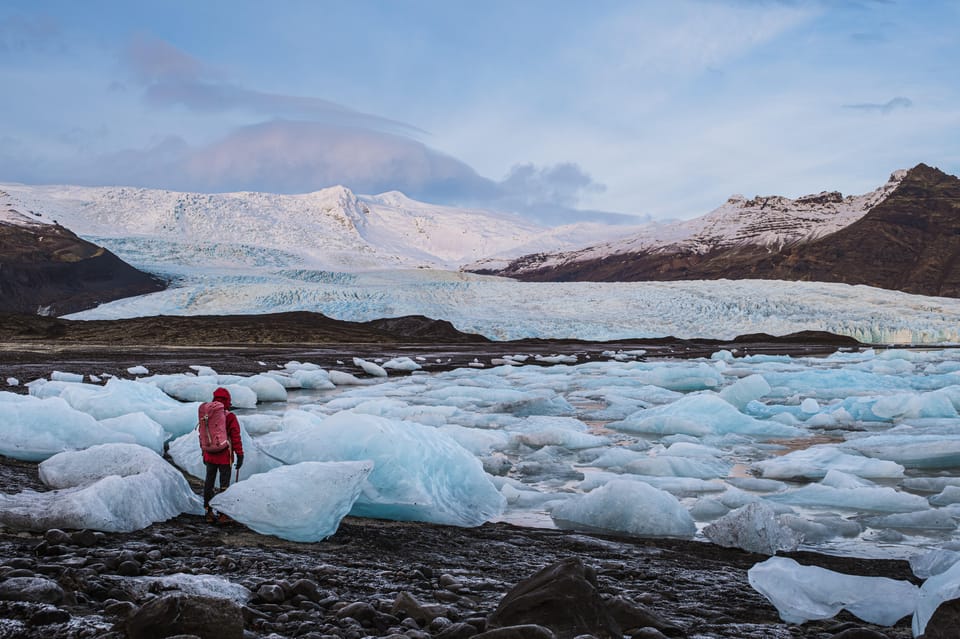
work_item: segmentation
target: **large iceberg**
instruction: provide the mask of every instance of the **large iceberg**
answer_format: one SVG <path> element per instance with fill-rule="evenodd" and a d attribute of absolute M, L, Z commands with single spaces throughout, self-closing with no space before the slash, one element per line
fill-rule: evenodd
<path fill-rule="evenodd" d="M 59 397 L 75 409 L 88 414 L 96 419 L 101 420 L 138 412 L 142 412 L 159 424 L 174 438 L 194 428 L 197 422 L 197 403 L 185 404 L 171 398 L 153 384 L 116 378 L 110 378 L 104 386 L 61 382 L 39 383 L 30 387 L 31 394 L 40 397 Z"/>
<path fill-rule="evenodd" d="M 234 484 L 211 500 L 213 507 L 258 532 L 297 542 L 319 542 L 335 533 L 341 520 L 350 510 L 360 493 L 365 480 L 373 469 L 373 463 L 369 461 L 351 462 L 305 462 L 277 468 Z"/>
<path fill-rule="evenodd" d="M 364 484 L 362 493 L 350 513 L 362 517 L 422 521 L 463 526 L 479 525 L 501 514 L 506 501 L 486 474 L 479 459 L 442 432 L 420 424 L 343 411 L 325 419 L 306 413 L 300 413 L 300 424 L 295 427 L 292 420 L 285 422 L 285 430 L 263 436 L 258 442 L 260 448 L 273 458 L 292 464 L 308 461 L 352 461 L 373 460 L 374 468 Z"/>
<path fill-rule="evenodd" d="M 59 453 L 40 464 L 40 476 L 46 485 L 58 490 L 47 492 L 25 491 L 14 495 L 0 494 L 0 523 L 11 527 L 32 530 L 46 530 L 50 528 L 81 529 L 85 528 L 110 532 L 130 532 L 184 513 L 203 514 L 202 502 L 179 472 L 154 452 L 135 444 L 101 444 L 84 450 Z"/>
<path fill-rule="evenodd" d="M 574 525 L 598 530 L 620 532 L 635 536 L 660 536 L 690 538 L 697 530 L 691 514 L 671 494 L 640 481 L 618 479 L 611 481 L 589 493 L 562 501 L 551 510 L 551 518 L 560 525 Z"/>
<path fill-rule="evenodd" d="M 101 424 L 88 414 L 76 410 L 63 400 L 57 397 L 42 399 L 0 391 L 0 454 L 25 461 L 41 461 L 63 451 L 79 449 L 106 442 L 134 442 L 136 438 L 128 433 Z"/>
<path fill-rule="evenodd" d="M 867 577 L 843 574 L 816 566 L 804 566 L 789 558 L 772 557 L 748 570 L 748 580 L 752 587 L 766 597 L 777 609 L 782 619 L 789 623 L 803 623 L 809 620 L 831 618 L 844 609 L 866 622 L 892 627 L 900 619 L 915 612 L 920 588 L 908 582 L 879 577 Z"/>

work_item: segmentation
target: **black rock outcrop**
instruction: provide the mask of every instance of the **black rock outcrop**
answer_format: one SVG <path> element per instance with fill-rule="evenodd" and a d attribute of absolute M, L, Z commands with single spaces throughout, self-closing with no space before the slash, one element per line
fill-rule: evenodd
<path fill-rule="evenodd" d="M 703 252 L 677 246 L 618 253 L 591 259 L 552 260 L 553 266 L 537 267 L 543 256 L 523 256 L 495 274 L 528 281 L 666 281 L 712 279 L 764 279 L 833 282 L 865 285 L 929 296 L 960 297 L 960 179 L 924 164 L 919 164 L 908 172 L 892 192 L 858 220 L 830 234 L 781 246 L 751 244 L 721 245 Z"/>
<path fill-rule="evenodd" d="M 87 309 L 112 300 L 158 291 L 165 288 L 165 283 L 160 279 L 138 270 L 104 248 L 83 240 L 67 229 L 57 224 L 17 223 L 0 220 L 0 312 L 10 312 L 49 315 L 62 315 Z"/>

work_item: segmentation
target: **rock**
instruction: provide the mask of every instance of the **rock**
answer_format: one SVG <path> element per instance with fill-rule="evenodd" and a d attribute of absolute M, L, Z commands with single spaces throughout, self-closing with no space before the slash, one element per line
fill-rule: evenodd
<path fill-rule="evenodd" d="M 71 535 L 60 529 L 48 529 L 44 535 L 44 539 L 51 545 L 60 545 L 72 543 Z"/>
<path fill-rule="evenodd" d="M 314 602 L 318 602 L 323 599 L 323 595 L 319 590 L 317 583 L 308 579 L 300 579 L 291 584 L 291 590 L 294 594 L 303 596 Z"/>
<path fill-rule="evenodd" d="M 434 618 L 447 616 L 448 612 L 447 607 L 441 605 L 423 604 L 418 601 L 413 595 L 406 591 L 402 591 L 398 595 L 391 608 L 390 613 L 396 615 L 405 615 L 415 620 L 421 625 L 425 625 L 431 622 Z"/>
<path fill-rule="evenodd" d="M 534 624 L 521 624 L 523 625 L 508 626 L 499 628 L 474 635 L 473 639 L 555 639 L 555 634 L 548 628 Z"/>
<path fill-rule="evenodd" d="M 632 639 L 667 639 L 666 635 L 665 635 L 655 628 L 651 627 L 646 627 L 635 631 L 630 635 Z"/>
<path fill-rule="evenodd" d="M 264 602 L 275 604 L 282 603 L 286 598 L 283 588 L 276 584 L 263 584 L 257 589 L 256 594 L 257 598 Z"/>
<path fill-rule="evenodd" d="M 335 615 L 341 619 L 348 617 L 355 619 L 363 625 L 372 625 L 377 617 L 377 611 L 371 604 L 364 602 L 354 602 L 340 609 Z"/>
<path fill-rule="evenodd" d="M 839 633 L 832 635 L 829 639 L 889 639 L 888 635 L 862 627 L 853 627 L 845 630 Z M 956 636 L 954 634 L 950 636 Z"/>
<path fill-rule="evenodd" d="M 653 628 L 670 636 L 684 636 L 684 630 L 679 626 L 661 617 L 643 606 L 623 597 L 617 596 L 606 601 L 607 609 L 626 634 L 633 630 L 648 628 Z"/>
<path fill-rule="evenodd" d="M 591 634 L 601 639 L 620 639 L 622 635 L 619 625 L 607 609 L 595 585 L 595 574 L 577 558 L 568 558 L 550 565 L 513 587 L 501 601 L 497 609 L 488 619 L 490 628 L 531 624 L 547 627 L 560 639 L 571 639 L 582 634 Z"/>
<path fill-rule="evenodd" d="M 104 609 L 104 613 L 111 616 L 120 617 L 127 617 L 131 612 L 137 608 L 137 606 L 131 602 L 127 601 L 114 601 L 114 602 L 107 604 Z"/>
<path fill-rule="evenodd" d="M 96 532 L 88 529 L 84 529 L 70 534 L 71 543 L 84 547 L 90 547 L 95 545 L 99 539 Z"/>
<path fill-rule="evenodd" d="M 71 617 L 70 613 L 65 610 L 53 607 L 46 607 L 36 612 L 30 617 L 28 625 L 33 626 L 44 626 L 54 624 L 65 623 L 69 621 Z"/>
<path fill-rule="evenodd" d="M 149 601 L 138 610 L 130 615 L 126 623 L 126 629 L 129 639 L 160 639 L 179 634 L 195 635 L 207 639 L 243 639 L 243 618 L 240 606 L 230 600 L 176 593 L 168 595 Z"/>
<path fill-rule="evenodd" d="M 117 574 L 124 576 L 138 576 L 141 570 L 141 566 L 138 562 L 130 560 L 132 561 L 125 561 L 119 564 L 117 568 Z"/>
<path fill-rule="evenodd" d="M 955 639 L 958 635 L 958 628 L 960 628 L 960 599 L 953 599 L 941 603 L 934 613 L 928 621 L 921 639 Z"/>
<path fill-rule="evenodd" d="M 462 622 L 452 623 L 435 635 L 436 639 L 468 639 L 478 634 L 478 632 L 475 626 Z"/>
<path fill-rule="evenodd" d="M 65 598 L 65 592 L 55 581 L 40 577 L 12 577 L 0 583 L 0 600 L 27 601 L 31 602 L 57 604 L 63 602 Z"/>

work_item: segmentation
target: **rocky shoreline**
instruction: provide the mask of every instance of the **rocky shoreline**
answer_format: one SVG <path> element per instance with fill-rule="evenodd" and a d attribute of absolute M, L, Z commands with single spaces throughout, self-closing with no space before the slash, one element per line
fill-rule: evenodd
<path fill-rule="evenodd" d="M 320 543 L 302 544 L 259 535 L 238 524 L 213 526 L 194 516 L 184 515 L 130 534 L 107 534 L 88 531 L 0 532 L 0 638 L 162 637 L 189 634 L 205 638 L 332 637 L 351 639 L 370 637 L 465 639 L 489 632 L 488 639 L 593 636 L 669 637 L 751 639 L 788 638 L 911 638 L 909 616 L 892 628 L 877 628 L 843 612 L 832 619 L 791 626 L 781 621 L 775 608 L 748 585 L 747 570 L 767 557 L 703 542 L 665 539 L 630 539 L 568 531 L 523 528 L 499 522 L 468 529 L 418 523 L 346 518 L 335 535 Z M 857 575 L 913 580 L 908 562 L 790 553 L 799 562 Z M 157 578 L 183 574 L 216 576 L 248 589 L 251 598 L 243 604 L 218 604 L 197 593 L 179 594 Z M 41 488 L 35 464 L 2 459 L 2 489 Z M 550 566 L 551 573 L 534 585 L 545 589 L 508 600 L 512 588 Z"/>
<path fill-rule="evenodd" d="M 843 611 L 832 619 L 794 625 L 783 622 L 774 607 L 748 584 L 747 570 L 767 557 L 698 541 L 662 539 L 630 539 L 576 531 L 524 528 L 500 522 L 467 528 L 346 517 L 336 534 L 320 543 L 300 544 L 257 534 L 236 523 L 215 528 L 198 517 L 183 515 L 130 534 L 51 530 L 31 533 L 0 528 L 0 638 L 101 638 L 189 636 L 245 639 L 295 637 L 426 639 L 571 639 L 580 635 L 650 639 L 662 637 L 761 639 L 905 639 L 912 636 L 909 616 L 891 628 L 872 626 Z M 532 340 L 498 343 L 479 338 L 440 337 L 448 329 L 425 318 L 394 322 L 391 327 L 348 327 L 352 341 L 343 341 L 345 326 L 313 317 L 280 318 L 290 331 L 305 330 L 303 343 L 231 342 L 226 336 L 239 329 L 235 319 L 178 324 L 180 340 L 170 344 L 168 318 L 149 318 L 137 325 L 110 324 L 95 328 L 86 323 L 16 316 L 0 318 L 0 359 L 4 376 L 28 381 L 57 371 L 128 376 L 126 368 L 144 364 L 152 373 L 183 372 L 192 364 L 212 365 L 221 373 L 250 373 L 295 359 L 330 366 L 353 357 L 421 356 L 430 373 L 479 362 L 489 366 L 506 353 L 573 354 L 581 361 L 621 349 L 646 349 L 649 357 L 701 357 L 725 347 L 743 352 L 824 355 L 857 342 L 827 335 L 786 337 L 750 336 L 731 341 L 637 340 L 613 344 Z M 786 554 L 799 562 L 853 575 L 888 577 L 918 583 L 906 561 L 865 559 L 799 552 Z M 0 457 L 0 491 L 45 490 L 35 464 Z M 207 576 L 225 580 L 249 594 L 230 604 L 174 588 Z M 253 320 L 269 336 L 269 321 Z M 26 392 L 22 385 L 4 390 Z"/>

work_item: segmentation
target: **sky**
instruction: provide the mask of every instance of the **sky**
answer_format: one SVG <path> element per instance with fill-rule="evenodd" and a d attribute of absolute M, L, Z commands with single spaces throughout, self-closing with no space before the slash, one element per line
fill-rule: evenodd
<path fill-rule="evenodd" d="M 0 182 L 137 186 L 199 192 L 258 191 L 301 193 L 341 184 L 363 195 L 395 190 L 427 202 L 514 212 L 551 226 L 578 220 L 625 222 L 692 218 L 711 211 L 733 194 L 798 196 L 828 190 L 859 195 L 879 187 L 893 171 L 923 162 L 956 176 L 960 162 L 960 1 L 942 0 L 485 0 L 481 3 L 438 0 L 154 0 L 146 3 L 121 0 L 3 0 L 0 11 Z"/>

